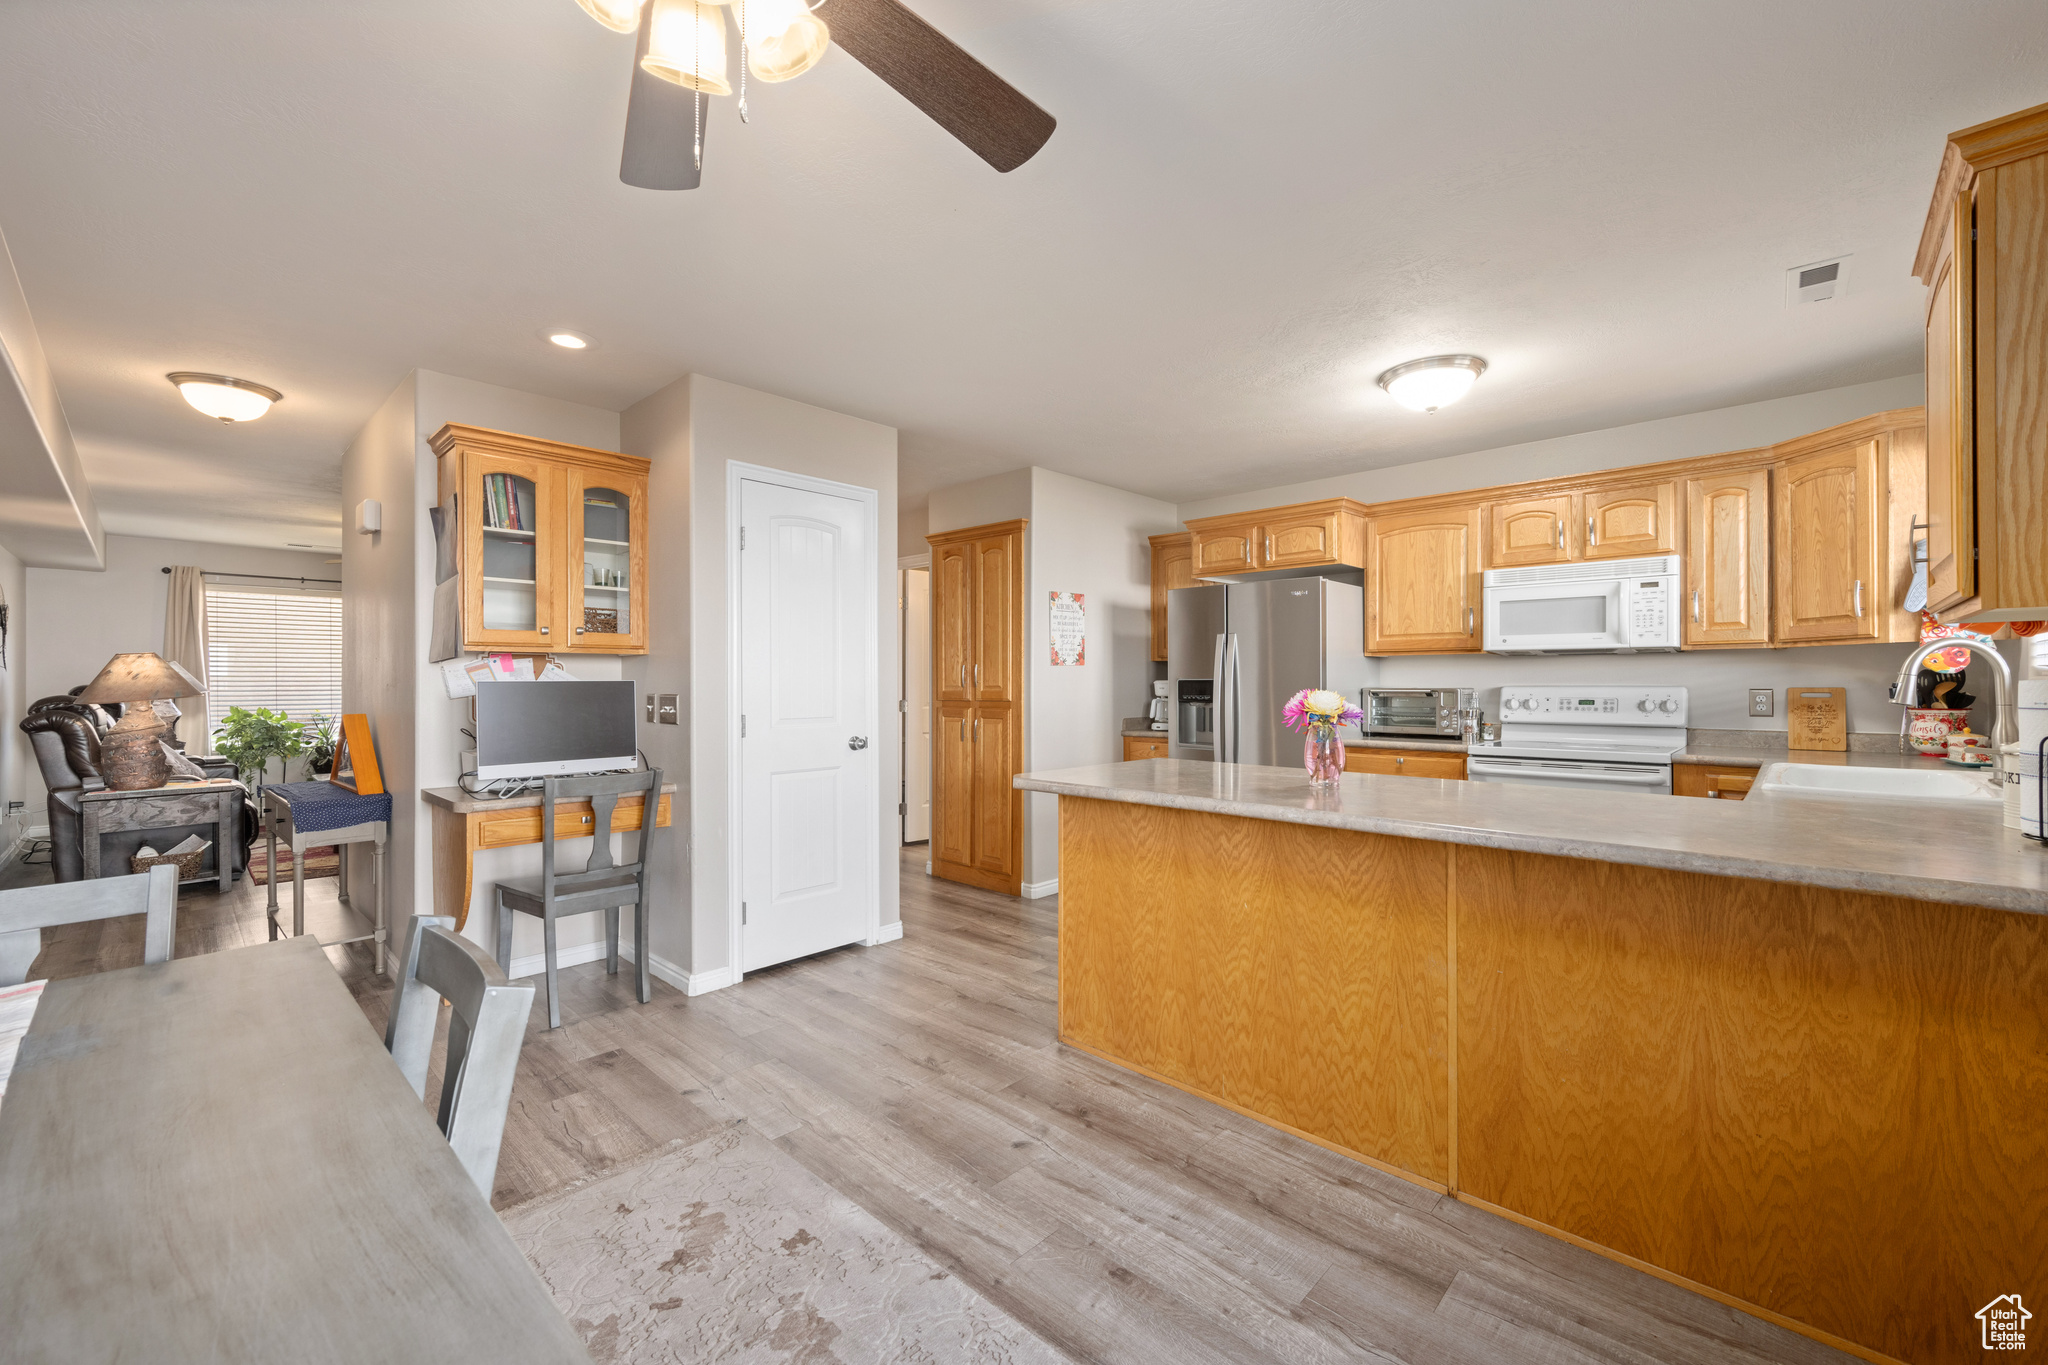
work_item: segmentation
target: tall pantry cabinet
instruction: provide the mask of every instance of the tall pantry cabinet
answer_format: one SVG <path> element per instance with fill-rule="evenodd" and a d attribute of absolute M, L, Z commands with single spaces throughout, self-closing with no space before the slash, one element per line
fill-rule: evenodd
<path fill-rule="evenodd" d="M 933 758 L 931 863 L 935 876 L 1013 895 L 1021 893 L 1023 796 L 1011 785 L 1022 764 L 1022 711 L 1024 687 L 1023 519 L 930 535 L 935 724 Z"/>

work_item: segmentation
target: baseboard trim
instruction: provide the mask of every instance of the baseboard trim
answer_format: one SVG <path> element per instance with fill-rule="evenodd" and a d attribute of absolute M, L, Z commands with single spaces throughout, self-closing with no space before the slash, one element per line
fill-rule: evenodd
<path fill-rule="evenodd" d="M 1020 893 L 1023 899 L 1036 899 L 1050 897 L 1056 895 L 1058 890 L 1058 879 L 1054 878 L 1034 883 L 1030 882 L 1022 883 Z"/>
<path fill-rule="evenodd" d="M 874 935 L 865 940 L 866 946 L 877 946 L 903 938 L 903 926 L 901 920 L 879 925 Z"/>
<path fill-rule="evenodd" d="M 688 995 L 699 995 L 734 984 L 730 967 L 692 975 L 657 954 L 649 957 L 649 975 Z M 605 960 L 607 945 L 601 941 L 557 951 L 557 969 Z M 546 970 L 544 954 L 513 958 L 510 976 L 515 979 L 539 976 Z M 634 946 L 628 941 L 620 944 L 620 958 L 628 963 L 637 961 Z"/>

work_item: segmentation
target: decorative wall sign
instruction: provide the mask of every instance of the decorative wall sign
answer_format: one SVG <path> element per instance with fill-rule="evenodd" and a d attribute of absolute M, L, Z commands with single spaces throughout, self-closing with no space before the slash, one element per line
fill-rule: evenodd
<path fill-rule="evenodd" d="M 1055 666 L 1081 666 L 1085 664 L 1086 621 L 1085 614 L 1085 594 L 1053 591 L 1050 595 L 1049 615 L 1051 663 Z"/>

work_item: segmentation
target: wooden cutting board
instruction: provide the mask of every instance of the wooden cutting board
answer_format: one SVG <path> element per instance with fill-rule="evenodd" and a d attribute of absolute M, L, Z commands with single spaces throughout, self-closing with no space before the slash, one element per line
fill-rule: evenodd
<path fill-rule="evenodd" d="M 1793 750 L 1822 750 L 1843 751 L 1847 750 L 1846 689 L 1842 687 L 1787 687 L 1786 692 L 1786 711 L 1788 719 L 1788 747 Z"/>

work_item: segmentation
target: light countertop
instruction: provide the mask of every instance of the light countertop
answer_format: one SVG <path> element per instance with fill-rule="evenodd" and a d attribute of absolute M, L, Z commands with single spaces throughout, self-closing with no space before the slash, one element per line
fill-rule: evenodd
<path fill-rule="evenodd" d="M 1019 789 L 1707 874 L 1751 878 L 2048 915 L 2048 850 L 2003 827 L 1997 807 L 1984 811 L 1755 794 L 1740 802 L 1346 773 L 1335 791 L 1312 792 L 1302 769 L 1156 759 L 1018 775 Z"/>

